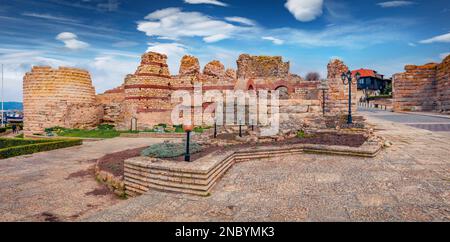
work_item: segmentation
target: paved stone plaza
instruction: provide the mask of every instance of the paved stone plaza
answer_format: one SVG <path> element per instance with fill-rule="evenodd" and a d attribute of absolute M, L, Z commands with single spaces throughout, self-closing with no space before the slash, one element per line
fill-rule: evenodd
<path fill-rule="evenodd" d="M 127 138 L 117 138 L 95 142 L 86 142 L 81 146 L 57 150 L 1 160 L 0 165 L 0 221 L 52 221 L 56 220 L 71 221 L 82 215 L 87 215 L 122 201 L 94 180 L 93 173 L 94 160 L 106 154 L 153 144 L 161 141 L 157 139 Z"/>
<path fill-rule="evenodd" d="M 104 154 L 147 145 L 157 141 L 150 139 L 115 139 L 88 143 L 82 146 L 9 159 L 0 161 L 0 194 L 0 221 L 38 221 L 55 219 L 66 221 L 82 220 L 95 221 L 450 221 L 450 132 L 435 132 L 406 125 L 411 116 L 377 111 L 363 112 L 370 123 L 376 123 L 376 131 L 395 144 L 374 158 L 362 158 L 305 154 L 260 161 L 251 161 L 234 165 L 214 188 L 210 197 L 202 197 L 154 191 L 136 198 L 121 200 L 107 193 L 102 194 L 100 185 L 90 177 L 82 174 L 94 164 L 88 161 Z M 425 123 L 431 120 L 420 120 Z"/>
<path fill-rule="evenodd" d="M 94 221 L 450 221 L 450 148 L 450 133 L 439 133 L 411 127 L 399 123 L 376 118 L 385 115 L 399 115 L 399 119 L 404 115 L 380 112 L 367 113 L 370 122 L 377 123 L 377 131 L 395 144 L 375 158 L 353 158 L 341 156 L 329 156 L 305 154 L 263 161 L 252 161 L 234 165 L 214 189 L 211 196 L 206 198 L 187 195 L 171 194 L 154 191 L 134 199 L 123 202 L 92 216 L 88 216 L 85 220 Z"/>

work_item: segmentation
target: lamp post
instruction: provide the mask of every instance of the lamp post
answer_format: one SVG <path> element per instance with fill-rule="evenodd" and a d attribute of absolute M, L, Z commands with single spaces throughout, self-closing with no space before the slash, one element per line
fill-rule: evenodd
<path fill-rule="evenodd" d="M 214 122 L 214 138 L 217 138 L 217 120 L 215 117 Z"/>
<path fill-rule="evenodd" d="M 351 110 L 352 102 L 351 100 L 352 96 L 351 97 L 352 93 L 351 87 L 353 82 L 352 81 L 352 73 L 353 72 L 349 71 L 346 73 L 342 73 L 341 78 L 343 82 L 344 85 L 349 85 L 349 98 L 348 105 L 349 105 L 348 109 L 348 113 L 347 124 L 351 124 L 353 123 L 352 118 L 352 108 Z M 355 75 L 356 80 L 358 80 L 360 78 L 360 74 L 358 71 Z"/>
<path fill-rule="evenodd" d="M 242 137 L 242 122 L 243 121 L 239 120 L 239 137 Z"/>
<path fill-rule="evenodd" d="M 319 90 L 322 90 L 322 112 L 325 117 L 326 107 L 326 93 L 328 89 L 328 86 L 326 81 L 322 81 L 321 86 L 320 84 Z"/>
<path fill-rule="evenodd" d="M 186 162 L 190 162 L 190 134 L 193 129 L 193 126 L 191 125 L 184 125 L 183 128 L 187 135 L 186 140 L 186 145 L 185 160 Z"/>

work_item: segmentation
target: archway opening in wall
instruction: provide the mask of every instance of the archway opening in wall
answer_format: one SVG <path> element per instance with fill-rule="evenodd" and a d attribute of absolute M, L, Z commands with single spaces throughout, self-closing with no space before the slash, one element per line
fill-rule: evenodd
<path fill-rule="evenodd" d="M 249 92 L 250 91 L 254 90 L 253 84 L 252 86 L 251 84 L 248 88 Z"/>
<path fill-rule="evenodd" d="M 287 87 L 285 86 L 280 86 L 275 89 L 277 91 L 279 91 L 279 99 L 281 100 L 285 100 L 289 99 L 289 92 Z"/>

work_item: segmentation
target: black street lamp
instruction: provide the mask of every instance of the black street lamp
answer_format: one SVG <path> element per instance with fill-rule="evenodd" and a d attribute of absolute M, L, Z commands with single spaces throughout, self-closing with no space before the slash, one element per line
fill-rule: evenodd
<path fill-rule="evenodd" d="M 242 137 L 242 122 L 243 121 L 239 120 L 239 137 Z"/>
<path fill-rule="evenodd" d="M 184 125 L 183 128 L 187 135 L 186 140 L 186 145 L 185 160 L 186 162 L 190 162 L 190 134 L 193 129 L 193 126 L 191 125 Z"/>
<path fill-rule="evenodd" d="M 321 85 L 319 86 L 319 90 L 322 90 L 322 112 L 325 117 L 326 107 L 326 96 L 328 88 L 327 82 L 326 81 L 322 81 Z"/>
<path fill-rule="evenodd" d="M 351 97 L 352 93 L 351 87 L 353 82 L 352 81 L 352 73 L 353 72 L 349 71 L 346 73 L 342 73 L 341 78 L 343 82 L 344 85 L 349 85 L 349 99 L 348 104 L 349 106 L 348 111 L 348 115 L 347 124 L 352 124 L 352 108 L 351 110 L 352 102 L 351 100 L 352 96 Z M 358 71 L 355 75 L 356 80 L 358 80 L 360 78 L 360 74 Z"/>
<path fill-rule="evenodd" d="M 214 138 L 217 138 L 217 121 L 218 120 L 214 119 Z"/>

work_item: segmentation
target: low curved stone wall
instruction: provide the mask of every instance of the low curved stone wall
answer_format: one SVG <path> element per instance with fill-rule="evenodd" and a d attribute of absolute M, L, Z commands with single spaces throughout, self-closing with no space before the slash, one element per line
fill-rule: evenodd
<path fill-rule="evenodd" d="M 125 192 L 129 196 L 134 196 L 145 193 L 150 189 L 155 189 L 163 191 L 184 193 L 203 196 L 208 196 L 213 187 L 232 165 L 238 162 L 259 159 L 265 159 L 275 157 L 305 153 L 311 153 L 341 155 L 368 157 L 375 157 L 383 147 L 377 142 L 367 142 L 358 148 L 351 147 L 318 145 L 301 144 L 278 146 L 264 146 L 253 148 L 248 148 L 225 152 L 214 152 L 193 162 L 176 162 L 146 157 L 138 157 L 125 160 L 124 165 Z"/>

